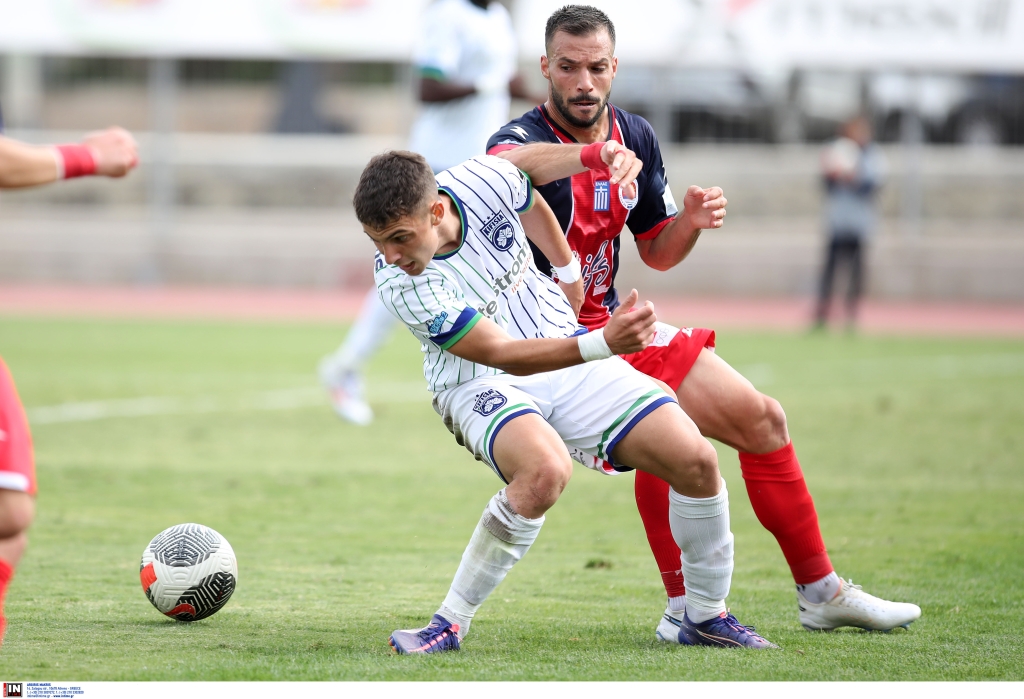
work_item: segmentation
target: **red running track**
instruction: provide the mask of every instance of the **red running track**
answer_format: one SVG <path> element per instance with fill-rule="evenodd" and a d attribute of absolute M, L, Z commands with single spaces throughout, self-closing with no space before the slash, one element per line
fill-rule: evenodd
<path fill-rule="evenodd" d="M 364 292 L 250 288 L 158 287 L 101 287 L 10 285 L 0 287 L 0 315 L 42 317 L 247 320 L 260 321 L 347 321 L 355 316 L 363 300 Z M 985 336 L 1024 337 L 1024 303 L 968 303 L 867 301 L 862 306 L 859 329 L 867 334 Z M 799 331 L 809 328 L 811 301 L 797 298 L 735 298 L 653 297 L 659 318 L 674 324 L 725 329 Z"/>

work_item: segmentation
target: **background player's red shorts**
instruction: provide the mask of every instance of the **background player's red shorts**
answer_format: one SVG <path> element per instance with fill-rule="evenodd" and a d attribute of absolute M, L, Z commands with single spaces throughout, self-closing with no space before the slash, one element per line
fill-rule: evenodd
<path fill-rule="evenodd" d="M 34 495 L 36 491 L 36 482 L 31 438 L 27 420 L 10 373 L 0 357 L 0 488 L 9 490 L 22 491 Z"/>
<path fill-rule="evenodd" d="M 696 328 L 677 328 L 658 321 L 655 340 L 643 351 L 628 355 L 623 355 L 622 358 L 642 373 L 665 382 L 675 391 L 679 386 L 696 361 L 702 349 L 707 348 L 713 350 L 715 345 L 715 330 Z"/>

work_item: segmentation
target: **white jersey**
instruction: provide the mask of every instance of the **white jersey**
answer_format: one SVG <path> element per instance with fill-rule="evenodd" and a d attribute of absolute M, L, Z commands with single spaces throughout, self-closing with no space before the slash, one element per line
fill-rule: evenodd
<path fill-rule="evenodd" d="M 422 75 L 444 81 L 475 86 L 481 80 L 501 88 L 444 102 L 422 104 L 420 114 L 412 129 L 409 148 L 423 155 L 436 172 L 458 164 L 485 151 L 488 138 L 509 120 L 510 97 L 506 86 L 516 73 L 517 63 L 515 36 L 509 12 L 498 2 L 491 2 L 487 9 L 479 8 L 467 0 L 438 0 L 427 8 L 419 44 L 413 59 Z"/>
<path fill-rule="evenodd" d="M 531 208 L 533 195 L 530 179 L 506 159 L 483 155 L 437 174 L 438 189 L 450 196 L 461 220 L 461 243 L 456 250 L 435 256 L 422 273 L 413 277 L 394 265 L 387 265 L 379 252 L 375 259 L 375 280 L 380 298 L 391 313 L 408 326 L 421 345 L 424 356 L 424 374 L 430 390 L 437 393 L 478 377 L 504 373 L 494 368 L 464 360 L 446 351 L 484 317 L 491 319 L 515 339 L 562 338 L 587 332 L 577 322 L 570 303 L 555 282 L 537 270 L 518 214 Z"/>

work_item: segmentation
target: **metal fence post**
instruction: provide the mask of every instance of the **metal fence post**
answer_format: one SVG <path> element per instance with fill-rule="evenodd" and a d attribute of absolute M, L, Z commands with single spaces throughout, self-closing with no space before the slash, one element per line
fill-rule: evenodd
<path fill-rule="evenodd" d="M 166 261 L 168 244 L 173 228 L 175 192 L 173 157 L 173 141 L 177 95 L 177 60 L 170 58 L 157 58 L 149 60 L 148 73 L 148 92 L 150 128 L 148 174 L 149 234 L 139 279 L 146 284 L 159 284 L 166 281 L 168 272 Z"/>

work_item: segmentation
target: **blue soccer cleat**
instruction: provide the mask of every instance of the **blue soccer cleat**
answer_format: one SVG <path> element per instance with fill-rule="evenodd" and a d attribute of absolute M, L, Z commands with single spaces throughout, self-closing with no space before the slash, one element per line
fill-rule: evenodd
<path fill-rule="evenodd" d="M 458 634 L 459 626 L 448 621 L 435 613 L 429 625 L 421 629 L 395 630 L 389 639 L 389 644 L 394 651 L 399 654 L 420 654 L 453 651 L 461 649 Z"/>
<path fill-rule="evenodd" d="M 754 631 L 753 627 L 744 626 L 730 613 L 726 611 L 719 616 L 698 624 L 693 623 L 686 614 L 680 624 L 678 637 L 680 643 L 686 645 L 700 645 L 724 647 L 743 647 L 759 649 L 778 648 L 778 646 L 768 641 Z"/>

